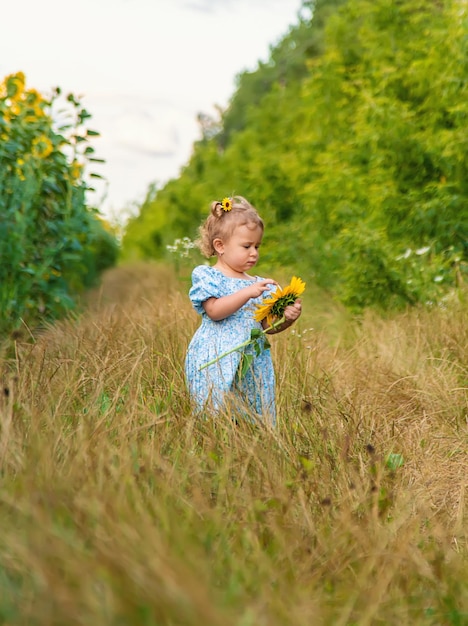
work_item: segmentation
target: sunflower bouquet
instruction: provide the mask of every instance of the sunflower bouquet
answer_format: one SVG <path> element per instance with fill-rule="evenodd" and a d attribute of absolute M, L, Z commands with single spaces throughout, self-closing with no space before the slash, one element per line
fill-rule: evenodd
<path fill-rule="evenodd" d="M 295 276 L 291 280 L 290 284 L 284 288 L 278 286 L 275 292 L 268 297 L 262 304 L 258 305 L 254 313 L 254 317 L 257 322 L 262 322 L 266 320 L 267 327 L 262 329 L 255 328 L 251 330 L 250 338 L 237 346 L 224 353 L 200 367 L 201 370 L 217 362 L 226 356 L 236 351 L 242 351 L 242 357 L 239 372 L 241 379 L 247 371 L 255 356 L 259 356 L 261 352 L 269 348 L 270 344 L 266 338 L 266 334 L 280 327 L 286 320 L 284 313 L 287 306 L 293 305 L 296 301 L 305 290 L 305 282 Z M 255 354 L 246 354 L 244 350 L 249 345 L 253 346 Z"/>

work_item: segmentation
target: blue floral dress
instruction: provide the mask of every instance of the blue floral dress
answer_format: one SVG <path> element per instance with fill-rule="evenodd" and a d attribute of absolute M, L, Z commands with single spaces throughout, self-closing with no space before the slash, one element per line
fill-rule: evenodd
<path fill-rule="evenodd" d="M 211 409 L 215 411 L 230 401 L 241 401 L 244 408 L 252 419 L 262 416 L 275 424 L 275 378 L 270 349 L 263 350 L 259 356 L 254 356 L 253 362 L 246 374 L 240 379 L 238 374 L 241 352 L 236 351 L 200 371 L 200 367 L 250 338 L 250 333 L 253 328 L 261 329 L 262 325 L 254 320 L 254 311 L 257 305 L 270 295 L 270 290 L 265 291 L 263 295 L 255 299 L 251 299 L 231 316 L 219 321 L 212 321 L 201 306 L 210 297 L 218 298 L 229 295 L 250 284 L 251 280 L 228 277 L 214 267 L 204 265 L 194 268 L 192 275 L 192 286 L 189 292 L 189 296 L 194 308 L 202 316 L 201 325 L 194 335 L 188 347 L 185 364 L 185 373 L 190 394 L 198 410 Z M 249 354 L 255 354 L 253 346 L 249 346 L 243 350 Z"/>

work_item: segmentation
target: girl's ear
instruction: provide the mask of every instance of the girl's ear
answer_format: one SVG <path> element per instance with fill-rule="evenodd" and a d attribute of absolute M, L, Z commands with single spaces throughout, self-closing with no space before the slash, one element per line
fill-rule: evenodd
<path fill-rule="evenodd" d="M 219 238 L 217 238 L 213 240 L 213 247 L 217 254 L 223 254 L 224 250 L 224 245 L 221 239 Z"/>

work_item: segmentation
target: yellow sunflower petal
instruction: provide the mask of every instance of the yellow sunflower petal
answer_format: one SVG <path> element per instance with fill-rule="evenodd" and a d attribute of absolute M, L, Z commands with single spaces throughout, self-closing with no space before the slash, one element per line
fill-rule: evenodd
<path fill-rule="evenodd" d="M 304 292 L 306 285 L 304 281 L 298 277 L 294 276 L 291 280 L 289 287 L 291 289 L 291 293 L 293 293 L 298 296 L 299 296 Z"/>
<path fill-rule="evenodd" d="M 268 314 L 270 310 L 270 305 L 259 305 L 259 306 L 254 313 L 254 317 L 256 321 L 260 322 L 267 317 Z"/>
<path fill-rule="evenodd" d="M 254 314 L 256 321 L 261 321 L 266 318 L 270 311 L 272 306 L 277 300 L 273 298 L 269 298 L 265 300 L 264 299 L 263 303 L 258 305 L 256 310 Z"/>

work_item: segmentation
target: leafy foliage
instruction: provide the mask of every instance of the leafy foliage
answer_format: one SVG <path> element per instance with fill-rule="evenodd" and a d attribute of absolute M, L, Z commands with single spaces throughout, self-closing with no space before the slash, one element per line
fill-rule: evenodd
<path fill-rule="evenodd" d="M 85 192 L 89 188 L 84 178 L 86 163 L 100 160 L 94 158 L 90 140 L 98 134 L 84 126 L 90 115 L 73 95 L 67 96 L 65 109 L 57 109 L 60 99 L 60 89 L 56 89 L 51 99 L 47 100 L 34 89 L 26 89 L 24 74 L 20 72 L 6 77 L 0 85 L 0 249 L 1 253 L 0 278 L 0 332 L 11 331 L 23 321 L 35 323 L 40 319 L 54 318 L 73 306 L 75 295 L 95 281 L 100 271 L 114 263 L 117 255 L 117 245 L 112 233 L 108 232 L 96 212 L 85 205 Z"/>
<path fill-rule="evenodd" d="M 457 0 L 430 2 L 423 0 L 349 0 L 345 2 L 304 2 L 304 8 L 314 8 L 312 20 L 300 17 L 299 22 L 271 52 L 270 62 L 260 65 L 255 73 L 241 75 L 229 108 L 223 113 L 219 133 L 207 135 L 194 145 L 192 157 L 178 178 L 157 191 L 128 228 L 124 242 L 124 254 L 130 249 L 139 256 L 164 257 L 166 246 L 179 237 L 194 236 L 211 200 L 236 192 L 246 196 L 259 208 L 267 226 L 262 258 L 269 268 L 288 268 L 327 289 L 354 311 L 365 307 L 398 308 L 417 303 L 440 303 L 466 279 L 468 264 L 468 228 L 467 141 L 468 16 L 465 4 Z"/>

